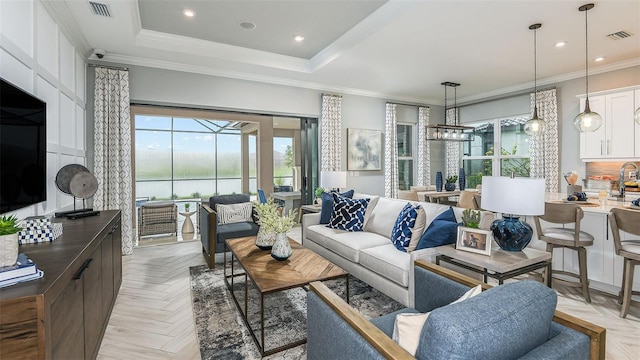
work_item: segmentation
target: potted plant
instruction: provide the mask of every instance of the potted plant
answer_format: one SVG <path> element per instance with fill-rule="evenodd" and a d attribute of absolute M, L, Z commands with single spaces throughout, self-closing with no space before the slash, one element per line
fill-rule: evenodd
<path fill-rule="evenodd" d="M 189 212 L 190 206 L 190 204 L 189 203 L 185 203 L 184 208 L 185 206 L 185 212 Z"/>
<path fill-rule="evenodd" d="M 266 203 L 262 203 L 259 201 L 254 202 L 254 207 L 256 212 L 257 222 L 260 226 L 260 228 L 256 237 L 256 246 L 263 250 L 270 250 L 272 247 L 275 240 L 275 232 L 267 225 L 272 222 L 271 218 L 278 216 L 277 211 L 277 205 L 272 198 L 269 198 Z"/>
<path fill-rule="evenodd" d="M 458 176 L 457 175 L 453 175 L 446 178 L 445 189 L 447 191 L 454 191 L 455 189 L 455 184 L 458 178 Z"/>
<path fill-rule="evenodd" d="M 464 227 L 473 228 L 478 228 L 480 221 L 481 217 L 481 213 L 479 210 L 465 209 L 462 214 L 462 222 Z"/>
<path fill-rule="evenodd" d="M 280 261 L 288 259 L 292 255 L 292 250 L 286 233 L 296 224 L 297 210 L 293 209 L 294 210 L 289 210 L 288 214 L 282 214 L 282 216 L 274 215 L 276 216 L 268 216 L 264 219 L 260 219 L 260 226 L 265 228 L 268 232 L 275 233 L 275 240 L 271 249 L 271 256 L 275 259 Z"/>
<path fill-rule="evenodd" d="M 325 191 L 325 189 L 321 187 L 317 187 L 315 190 L 315 203 L 317 204 L 321 204 L 321 199 L 322 195 Z"/>
<path fill-rule="evenodd" d="M 11 266 L 17 262 L 19 245 L 18 240 L 18 232 L 23 229 L 18 226 L 18 220 L 14 215 L 6 216 L 7 215 L 0 217 L 0 267 Z"/>

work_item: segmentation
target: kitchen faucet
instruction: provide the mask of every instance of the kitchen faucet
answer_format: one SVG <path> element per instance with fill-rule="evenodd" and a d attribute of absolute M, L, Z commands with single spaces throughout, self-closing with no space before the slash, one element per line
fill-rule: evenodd
<path fill-rule="evenodd" d="M 619 193 L 618 197 L 622 198 L 624 201 L 625 191 L 624 176 L 625 170 L 627 166 L 631 166 L 635 169 L 636 179 L 637 179 L 639 170 L 637 165 L 633 162 L 625 162 L 620 169 L 619 188 Z"/>

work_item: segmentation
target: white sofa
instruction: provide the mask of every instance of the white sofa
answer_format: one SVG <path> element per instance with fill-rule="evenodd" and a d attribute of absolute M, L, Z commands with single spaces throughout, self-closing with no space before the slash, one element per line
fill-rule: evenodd
<path fill-rule="evenodd" d="M 421 249 L 407 253 L 396 249 L 390 238 L 393 227 L 400 211 L 407 204 L 407 200 L 396 199 L 360 194 L 355 194 L 353 198 L 370 198 L 364 221 L 364 232 L 351 232 L 330 228 L 320 223 L 320 213 L 304 214 L 302 222 L 302 244 L 388 296 L 408 307 L 413 307 L 414 295 L 413 282 L 414 261 L 421 259 L 434 263 L 437 252 L 436 248 Z M 451 206 L 441 204 L 420 202 L 426 213 L 425 231 L 436 217 Z M 495 216 L 490 212 L 482 212 L 481 228 L 488 228 Z M 460 223 L 463 209 L 453 207 L 456 218 Z"/>

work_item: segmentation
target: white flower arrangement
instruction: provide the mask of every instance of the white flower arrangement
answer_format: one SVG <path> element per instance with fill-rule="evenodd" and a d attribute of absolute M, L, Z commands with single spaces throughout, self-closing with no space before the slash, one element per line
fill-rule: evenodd
<path fill-rule="evenodd" d="M 259 225 L 269 232 L 278 233 L 285 233 L 291 229 L 296 223 L 297 209 L 289 210 L 288 214 L 279 216 L 277 210 L 277 204 L 270 198 L 266 203 L 262 204 L 260 203 L 256 203 L 256 211 L 258 215 L 258 221 Z"/>

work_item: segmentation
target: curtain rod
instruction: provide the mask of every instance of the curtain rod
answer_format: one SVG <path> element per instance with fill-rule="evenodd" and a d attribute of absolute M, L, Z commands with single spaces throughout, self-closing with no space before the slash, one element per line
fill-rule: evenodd
<path fill-rule="evenodd" d="M 101 67 L 109 69 L 129 71 L 129 68 L 125 67 L 111 66 L 91 63 L 87 65 L 90 67 Z"/>
<path fill-rule="evenodd" d="M 475 102 L 464 103 L 462 104 L 458 104 L 458 108 L 461 108 L 467 106 L 475 105 L 487 102 L 494 101 L 502 100 L 527 94 L 531 94 L 533 92 L 531 91 L 521 91 L 523 92 L 511 93 L 513 94 L 498 97 L 485 99 L 486 100 L 482 100 Z M 538 89 L 537 92 L 541 92 L 550 90 L 558 88 L 554 86 L 546 88 L 542 89 Z"/>

